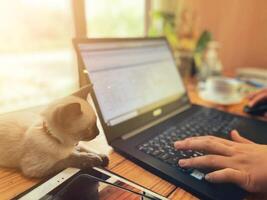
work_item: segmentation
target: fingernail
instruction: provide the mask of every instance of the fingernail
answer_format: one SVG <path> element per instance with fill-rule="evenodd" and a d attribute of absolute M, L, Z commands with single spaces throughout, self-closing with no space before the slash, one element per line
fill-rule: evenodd
<path fill-rule="evenodd" d="M 186 165 L 186 161 L 182 159 L 183 160 L 179 160 L 178 164 L 183 167 L 184 166 Z"/>
<path fill-rule="evenodd" d="M 205 180 L 210 181 L 208 182 L 212 182 L 211 176 L 208 174 L 206 175 L 205 176 Z"/>

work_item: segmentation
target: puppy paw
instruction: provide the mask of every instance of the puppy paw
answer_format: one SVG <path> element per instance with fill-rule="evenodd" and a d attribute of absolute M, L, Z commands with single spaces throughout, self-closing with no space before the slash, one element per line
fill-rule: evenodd
<path fill-rule="evenodd" d="M 101 156 L 102 162 L 101 166 L 104 167 L 108 166 L 109 162 L 109 160 L 108 156 L 107 156 L 103 154 L 99 154 L 100 158 Z"/>

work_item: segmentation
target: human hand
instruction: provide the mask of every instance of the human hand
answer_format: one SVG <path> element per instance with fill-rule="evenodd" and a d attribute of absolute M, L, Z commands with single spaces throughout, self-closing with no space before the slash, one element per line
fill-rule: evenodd
<path fill-rule="evenodd" d="M 175 142 L 175 148 L 179 150 L 190 150 L 188 149 L 203 151 L 211 154 L 193 158 L 179 160 L 179 166 L 186 168 L 212 168 L 217 170 L 206 175 L 205 179 L 210 182 L 217 183 L 233 183 L 238 185 L 247 191 L 253 193 L 262 194 L 267 193 L 267 145 L 259 145 L 240 136 L 238 132 L 234 130 L 231 133 L 232 141 L 212 136 L 208 136 L 188 138 L 182 141 Z"/>
<path fill-rule="evenodd" d="M 266 102 L 266 106 L 267 104 L 267 88 L 263 89 L 248 96 L 248 102 L 249 100 L 248 105 L 250 107 L 252 107 L 260 103 L 265 102 Z M 267 117 L 267 112 L 263 115 L 266 117 Z"/>

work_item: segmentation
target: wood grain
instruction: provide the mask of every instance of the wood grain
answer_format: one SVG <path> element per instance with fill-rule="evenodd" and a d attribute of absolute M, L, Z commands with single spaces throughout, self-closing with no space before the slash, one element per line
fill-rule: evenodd
<path fill-rule="evenodd" d="M 180 188 L 177 188 L 168 198 L 171 200 L 196 200 L 199 199 L 195 197 L 189 193 Z"/>
<path fill-rule="evenodd" d="M 112 170 L 112 169 L 126 160 L 124 157 L 113 151 L 112 152 L 111 151 L 109 155 L 110 161 L 110 162 L 107 168 L 110 170 Z"/>
<path fill-rule="evenodd" d="M 24 191 L 38 183 L 41 180 L 34 179 L 30 179 L 25 177 L 19 172 L 15 170 L 11 169 L 1 168 L 0 171 L 0 198 L 1 200 L 10 199 L 14 197 Z"/>

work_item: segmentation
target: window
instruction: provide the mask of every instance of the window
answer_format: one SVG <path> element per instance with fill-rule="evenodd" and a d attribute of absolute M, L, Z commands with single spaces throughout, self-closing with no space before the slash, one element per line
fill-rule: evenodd
<path fill-rule="evenodd" d="M 87 31 L 89 37 L 133 37 L 144 36 L 144 22 L 145 0 L 86 0 Z"/>
<path fill-rule="evenodd" d="M 72 48 L 71 39 L 73 36 L 73 24 L 71 2 L 67 0 L 0 0 L 0 72 L 0 111 L 1 113 L 47 103 L 54 99 L 65 95 L 72 91 L 78 87 L 77 72 L 74 54 Z"/>
<path fill-rule="evenodd" d="M 72 45 L 71 40 L 74 36 L 74 26 L 71 0 L 0 0 L 0 107 L 0 113 L 12 111 L 34 106 L 45 104 L 57 98 L 67 95 L 78 87 L 78 79 L 76 59 Z M 88 37 L 136 37 L 144 35 L 144 12 L 145 0 L 136 0 L 132 1 L 120 0 L 85 0 L 85 11 L 86 9 Z"/>

